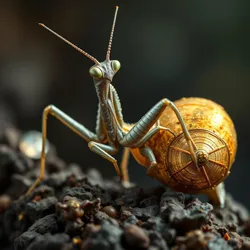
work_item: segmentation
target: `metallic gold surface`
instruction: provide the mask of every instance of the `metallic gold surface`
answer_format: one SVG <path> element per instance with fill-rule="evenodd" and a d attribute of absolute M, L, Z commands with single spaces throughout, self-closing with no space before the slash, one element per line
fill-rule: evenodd
<path fill-rule="evenodd" d="M 184 137 L 179 123 L 174 113 L 170 108 L 166 108 L 160 119 L 160 125 L 171 129 L 176 135 L 176 137 L 165 131 L 161 131 L 150 139 L 146 145 L 152 149 L 156 157 L 157 163 L 157 167 L 150 171 L 149 175 L 154 178 L 173 189 L 189 193 L 206 192 L 213 189 L 227 177 L 230 172 L 231 167 L 234 161 L 237 148 L 237 140 L 236 133 L 233 122 L 222 106 L 219 105 L 212 101 L 201 98 L 183 98 L 175 102 L 184 120 L 192 138 L 198 149 L 196 155 L 198 162 L 198 169 L 193 162 L 189 153 L 186 141 Z M 137 161 L 142 165 L 148 168 L 149 164 L 136 148 L 131 151 Z"/>

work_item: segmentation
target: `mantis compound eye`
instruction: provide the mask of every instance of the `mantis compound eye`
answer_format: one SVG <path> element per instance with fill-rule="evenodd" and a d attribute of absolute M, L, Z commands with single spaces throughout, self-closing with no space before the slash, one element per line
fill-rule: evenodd
<path fill-rule="evenodd" d="M 90 68 L 89 72 L 91 76 L 95 78 L 99 78 L 103 77 L 103 73 L 100 68 L 96 67 L 91 67 L 93 68 Z"/>
<path fill-rule="evenodd" d="M 120 69 L 121 65 L 119 61 L 115 60 L 113 61 L 112 62 L 112 67 L 114 71 L 115 72 L 116 72 Z"/>

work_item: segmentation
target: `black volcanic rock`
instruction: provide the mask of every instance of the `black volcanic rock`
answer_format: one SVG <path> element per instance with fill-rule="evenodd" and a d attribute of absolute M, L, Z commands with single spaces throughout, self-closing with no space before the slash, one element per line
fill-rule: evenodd
<path fill-rule="evenodd" d="M 48 168 L 45 174 L 45 178 L 35 190 L 28 196 L 24 195 L 28 187 L 33 183 L 38 172 L 39 162 L 29 159 L 18 150 L 14 142 L 0 145 L 0 179 L 2 190 L 0 198 L 0 246 L 5 250 L 102 250 L 131 250 L 135 249 L 162 250 L 172 249 L 177 250 L 202 249 L 206 250 L 243 249 L 250 249 L 250 220 L 248 212 L 244 206 L 235 201 L 231 196 L 227 195 L 225 208 L 221 209 L 214 207 L 209 203 L 203 202 L 196 198 L 186 198 L 183 193 L 170 191 L 165 187 L 146 189 L 138 187 L 124 188 L 117 179 L 105 180 L 97 170 L 92 169 L 87 172 L 83 172 L 80 166 L 73 164 L 68 165 L 57 156 L 54 149 L 48 157 Z"/>

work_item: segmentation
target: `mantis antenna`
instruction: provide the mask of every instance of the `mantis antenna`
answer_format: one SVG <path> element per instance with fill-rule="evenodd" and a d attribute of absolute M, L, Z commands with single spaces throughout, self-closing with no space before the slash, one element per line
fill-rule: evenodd
<path fill-rule="evenodd" d="M 116 19 L 119 7 L 117 6 L 116 5 L 116 9 L 113 22 L 112 28 L 110 36 L 109 45 L 108 43 L 108 48 L 106 58 L 107 61 L 111 60 L 110 59 L 110 55 L 112 43 L 114 31 L 116 22 Z"/>
<path fill-rule="evenodd" d="M 75 45 L 74 44 L 70 42 L 66 39 L 54 31 L 52 30 L 48 27 L 42 23 L 39 23 L 39 25 L 46 29 L 50 32 L 52 33 L 59 38 L 77 50 L 82 54 L 84 55 L 93 61 L 97 64 L 100 64 L 100 62 L 95 58 Z"/>

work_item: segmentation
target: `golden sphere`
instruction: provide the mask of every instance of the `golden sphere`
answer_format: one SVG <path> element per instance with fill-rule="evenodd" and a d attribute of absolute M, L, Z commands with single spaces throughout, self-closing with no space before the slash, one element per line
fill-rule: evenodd
<path fill-rule="evenodd" d="M 178 108 L 188 129 L 192 139 L 197 147 L 196 154 L 198 165 L 193 164 L 186 140 L 179 122 L 174 113 L 170 108 L 166 108 L 160 118 L 160 125 L 169 128 L 174 132 L 176 136 L 166 131 L 161 131 L 155 135 L 145 144 L 152 149 L 157 161 L 157 166 L 152 169 L 148 174 L 159 181 L 176 190 L 188 193 L 197 193 L 213 189 L 227 177 L 235 158 L 237 147 L 237 140 L 236 133 L 233 122 L 223 107 L 210 100 L 199 98 L 183 98 L 175 102 L 176 107 Z M 145 157 L 140 154 L 138 149 L 132 149 L 131 151 L 137 161 L 148 169 L 149 163 Z"/>

